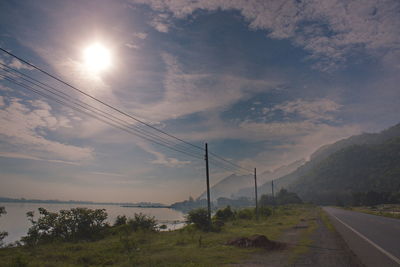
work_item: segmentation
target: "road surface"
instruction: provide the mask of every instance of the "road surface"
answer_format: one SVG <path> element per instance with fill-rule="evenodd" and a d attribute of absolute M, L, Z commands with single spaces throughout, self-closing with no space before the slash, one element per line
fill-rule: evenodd
<path fill-rule="evenodd" d="M 329 214 L 336 229 L 342 236 L 350 248 L 359 258 L 361 262 L 367 266 L 400 266 L 400 220 L 379 216 L 345 210 L 329 207 L 324 207 L 324 210 Z"/>

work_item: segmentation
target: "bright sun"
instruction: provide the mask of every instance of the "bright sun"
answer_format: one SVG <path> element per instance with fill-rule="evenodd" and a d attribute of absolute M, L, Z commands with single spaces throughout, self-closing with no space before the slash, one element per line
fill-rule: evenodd
<path fill-rule="evenodd" d="M 103 71 L 107 69 L 111 66 L 111 55 L 109 50 L 101 44 L 99 43 L 94 43 L 86 48 L 83 53 L 85 64 L 88 70 L 92 72 L 97 73 Z"/>

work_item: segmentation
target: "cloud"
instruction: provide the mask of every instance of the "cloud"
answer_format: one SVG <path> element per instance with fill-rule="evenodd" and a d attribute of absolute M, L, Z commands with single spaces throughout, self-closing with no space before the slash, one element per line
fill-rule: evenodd
<path fill-rule="evenodd" d="M 269 140 L 273 139 L 278 140 L 288 140 L 288 138 L 292 138 L 297 136 L 306 135 L 315 130 L 319 126 L 309 121 L 289 122 L 277 122 L 263 123 L 244 121 L 239 126 L 246 134 L 245 136 L 258 140 Z"/>
<path fill-rule="evenodd" d="M 160 14 L 156 16 L 151 20 L 150 25 L 156 29 L 158 31 L 163 33 L 167 33 L 169 31 L 169 27 L 170 23 L 168 20 L 168 16 L 165 14 Z"/>
<path fill-rule="evenodd" d="M 136 143 L 140 148 L 156 157 L 156 159 L 151 161 L 151 163 L 156 164 L 162 165 L 168 167 L 181 167 L 183 166 L 192 163 L 189 161 L 181 161 L 177 159 L 172 157 L 168 157 L 162 153 L 153 149 L 148 143 L 142 142 L 140 141 Z"/>
<path fill-rule="evenodd" d="M 137 49 L 140 47 L 135 44 L 131 43 L 130 43 L 126 43 L 125 46 L 131 49 Z"/>
<path fill-rule="evenodd" d="M 58 163 L 70 165 L 79 165 L 79 163 L 77 162 L 68 161 L 60 160 L 45 159 L 43 158 L 37 157 L 30 155 L 12 152 L 0 152 L 0 157 L 9 158 L 19 159 L 23 159 L 39 161 L 45 161 L 54 163 Z"/>
<path fill-rule="evenodd" d="M 268 108 L 267 107 L 257 106 L 260 112 L 260 116 L 252 116 L 243 120 L 229 121 L 223 120 L 217 115 L 212 116 L 205 122 L 200 125 L 195 131 L 182 134 L 180 136 L 188 140 L 207 140 L 230 139 L 236 139 L 252 141 L 263 141 L 270 140 L 290 142 L 296 138 L 308 135 L 318 130 L 324 125 L 340 122 L 337 116 L 341 110 L 342 106 L 334 101 L 326 98 L 319 98 L 310 100 L 298 99 L 281 103 Z"/>
<path fill-rule="evenodd" d="M 134 32 L 133 36 L 143 40 L 147 38 L 147 33 L 139 32 L 135 33 Z"/>
<path fill-rule="evenodd" d="M 249 167 L 256 166 L 262 166 L 262 171 L 267 170 L 272 170 L 283 165 L 286 165 L 303 158 L 307 159 L 310 155 L 323 145 L 329 144 L 356 134 L 360 134 L 364 129 L 358 125 L 331 126 L 324 124 L 319 124 L 308 128 L 304 135 L 297 135 L 295 131 L 292 132 L 293 136 L 287 135 L 285 141 L 272 144 L 270 142 L 266 144 L 262 150 L 252 158 L 248 158 L 238 161 L 243 166 Z M 290 134 L 291 130 L 295 130 L 295 128 L 302 128 L 298 125 L 294 128 L 292 124 L 292 128 L 286 129 L 282 132 L 285 134 Z"/>
<path fill-rule="evenodd" d="M 220 111 L 225 109 L 238 101 L 249 97 L 258 92 L 264 92 L 272 89 L 279 84 L 277 81 L 254 80 L 236 76 L 210 73 L 193 74 L 185 72 L 175 57 L 164 52 L 163 57 L 167 70 L 163 81 L 164 95 L 162 100 L 151 104 L 140 107 L 140 112 L 144 117 L 148 117 L 156 121 L 161 121 L 166 119 L 177 118 L 193 113 L 211 111 Z"/>
<path fill-rule="evenodd" d="M 277 111 L 282 111 L 286 114 L 299 114 L 302 118 L 313 121 L 318 121 L 322 120 L 329 121 L 334 121 L 336 120 L 333 114 L 338 111 L 342 106 L 331 100 L 322 98 L 323 99 L 308 100 L 298 99 L 294 101 L 285 102 L 285 103 L 274 106 L 271 110 L 272 112 Z M 265 112 L 269 112 L 266 109 Z"/>
<path fill-rule="evenodd" d="M 31 67 L 14 58 L 10 61 L 12 62 L 7 65 L 15 69 L 20 70 L 24 69 L 28 70 L 32 70 L 35 69 Z"/>
<path fill-rule="evenodd" d="M 48 131 L 54 131 L 63 128 L 70 127 L 70 122 L 68 118 L 61 116 L 56 116 L 52 114 L 52 108 L 46 102 L 39 100 L 28 101 L 27 103 L 23 103 L 21 99 L 15 98 L 8 99 L 9 104 L 0 111 L 0 135 L 5 143 L 2 147 L 2 151 L 13 157 L 21 157 L 34 159 L 51 160 L 56 160 L 72 162 L 77 162 L 91 160 L 93 157 L 93 149 L 86 147 L 80 147 L 66 144 L 52 140 L 48 136 Z"/>
<path fill-rule="evenodd" d="M 399 51 L 400 45 L 400 2 L 395 0 L 387 0 L 383 1 L 373 0 L 358 1 L 336 0 L 293 1 L 265 0 L 236 0 L 232 1 L 216 0 L 203 0 L 199 1 L 185 0 L 172 0 L 168 1 L 158 0 L 133 0 L 133 2 L 150 5 L 153 9 L 164 13 L 169 12 L 177 18 L 183 19 L 200 9 L 211 11 L 220 10 L 239 10 L 243 16 L 249 23 L 249 27 L 253 29 L 265 30 L 269 37 L 277 39 L 290 39 L 294 44 L 302 47 L 311 53 L 309 58 L 317 60 L 315 67 L 324 71 L 330 71 L 346 63 L 349 56 L 355 51 L 366 51 L 371 55 L 380 56 L 385 55 L 388 51 Z"/>
<path fill-rule="evenodd" d="M 119 174 L 119 173 L 103 172 L 90 172 L 90 174 L 99 175 L 106 176 L 121 177 L 128 177 L 125 175 Z"/>

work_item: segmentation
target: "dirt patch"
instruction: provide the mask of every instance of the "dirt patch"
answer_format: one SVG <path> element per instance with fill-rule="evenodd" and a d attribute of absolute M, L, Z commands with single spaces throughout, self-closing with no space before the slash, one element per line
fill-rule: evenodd
<path fill-rule="evenodd" d="M 316 266 L 331 267 L 344 266 L 355 267 L 359 267 L 363 266 L 356 257 L 349 249 L 341 237 L 334 231 L 328 229 L 324 224 L 316 209 L 314 216 L 305 220 L 300 220 L 299 224 L 285 231 L 278 243 L 284 243 L 287 249 L 266 251 L 261 253 L 257 253 L 248 259 L 240 263 L 229 265 L 232 266 L 255 267 L 266 266 L 272 267 L 289 266 L 308 266 L 312 267 Z M 310 226 L 307 222 L 311 221 L 316 224 L 316 229 L 311 232 L 309 237 L 311 242 L 304 244 L 300 242 L 305 232 L 310 230 Z M 298 255 L 293 259 L 293 252 L 300 247 L 307 248 L 306 252 Z"/>
<path fill-rule="evenodd" d="M 296 229 L 305 229 L 309 227 L 308 225 L 297 225 L 292 228 Z"/>
<path fill-rule="evenodd" d="M 266 236 L 262 235 L 255 235 L 248 238 L 246 237 L 236 238 L 232 240 L 227 242 L 226 245 L 230 245 L 239 247 L 244 248 L 254 247 L 259 248 L 264 248 L 268 250 L 277 250 L 286 248 L 286 244 L 284 243 L 269 240 Z"/>

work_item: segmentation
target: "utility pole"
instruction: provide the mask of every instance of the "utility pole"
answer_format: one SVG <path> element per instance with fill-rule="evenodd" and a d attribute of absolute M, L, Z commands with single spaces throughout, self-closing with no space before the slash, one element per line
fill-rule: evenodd
<path fill-rule="evenodd" d="M 274 189 L 274 181 L 273 180 L 271 181 L 272 187 L 272 193 L 273 203 L 275 203 Z"/>
<path fill-rule="evenodd" d="M 274 188 L 274 183 L 272 179 L 271 183 L 272 187 L 272 206 L 273 204 L 272 210 L 272 214 L 274 214 L 275 203 Z"/>
<path fill-rule="evenodd" d="M 256 168 L 254 168 L 254 173 L 255 189 L 255 198 L 256 214 L 256 218 L 258 221 L 259 216 L 258 205 L 258 200 L 257 185 L 257 175 Z"/>
<path fill-rule="evenodd" d="M 208 145 L 209 144 L 205 143 L 205 152 L 206 170 L 206 177 L 207 191 L 207 195 L 208 213 L 208 217 L 209 223 L 211 226 L 211 211 L 210 194 L 209 177 L 209 169 L 208 152 Z"/>

